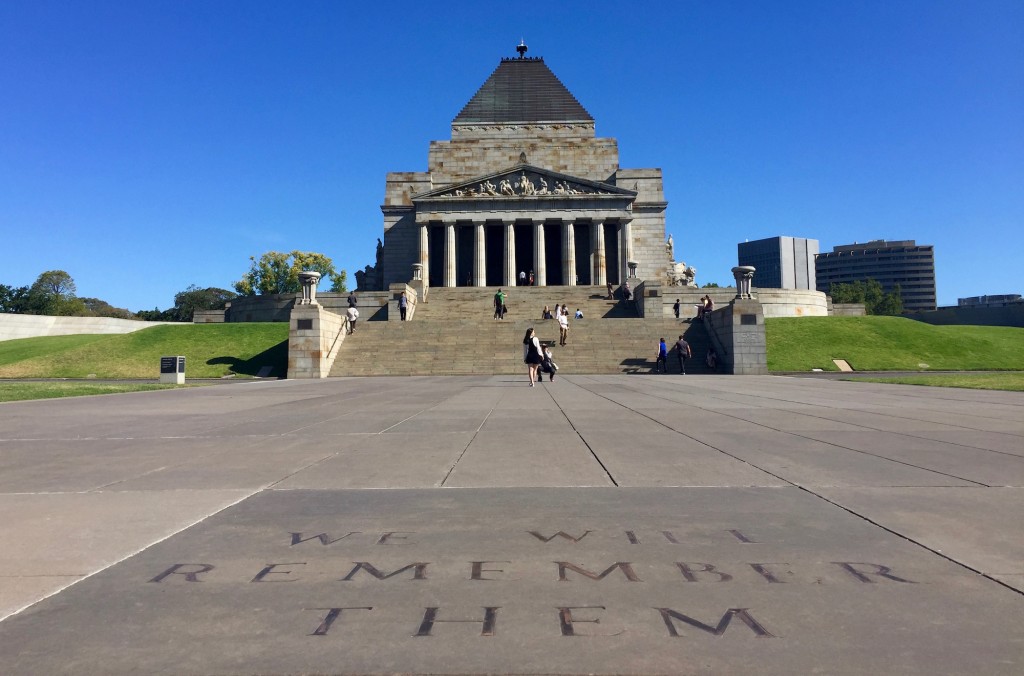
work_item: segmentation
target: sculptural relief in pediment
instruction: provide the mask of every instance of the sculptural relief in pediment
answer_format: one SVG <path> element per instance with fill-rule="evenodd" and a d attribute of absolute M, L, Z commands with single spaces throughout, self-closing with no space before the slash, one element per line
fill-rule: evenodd
<path fill-rule="evenodd" d="M 613 193 L 566 178 L 558 178 L 527 170 L 520 170 L 502 175 L 463 185 L 438 195 L 438 197 L 465 198 L 473 198 L 547 196 L 563 196 L 608 195 Z"/>

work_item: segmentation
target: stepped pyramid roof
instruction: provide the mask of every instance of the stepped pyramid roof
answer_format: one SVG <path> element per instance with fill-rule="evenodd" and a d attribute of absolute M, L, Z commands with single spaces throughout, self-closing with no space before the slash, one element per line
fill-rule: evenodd
<path fill-rule="evenodd" d="M 518 58 L 505 58 L 453 121 L 454 124 L 549 122 L 594 122 L 592 117 L 547 66 L 541 58 L 522 57 Z"/>

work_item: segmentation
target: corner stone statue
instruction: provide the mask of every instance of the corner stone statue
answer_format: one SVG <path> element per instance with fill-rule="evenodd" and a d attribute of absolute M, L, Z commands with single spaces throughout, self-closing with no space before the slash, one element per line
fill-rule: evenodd
<path fill-rule="evenodd" d="M 671 234 L 669 234 L 668 239 L 666 243 L 666 252 L 668 255 L 670 261 L 674 261 L 674 242 L 673 238 Z"/>

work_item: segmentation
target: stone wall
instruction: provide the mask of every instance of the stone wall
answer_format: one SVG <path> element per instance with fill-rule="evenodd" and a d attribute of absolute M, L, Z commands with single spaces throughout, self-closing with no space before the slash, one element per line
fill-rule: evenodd
<path fill-rule="evenodd" d="M 1024 304 L 1016 304 L 1002 307 L 945 307 L 929 312 L 911 313 L 904 315 L 911 319 L 935 325 L 966 325 L 1024 327 Z"/>
<path fill-rule="evenodd" d="M 290 313 L 289 326 L 287 378 L 292 379 L 311 379 L 327 377 L 347 333 L 347 317 L 327 309 L 320 305 L 297 305 Z"/>
<path fill-rule="evenodd" d="M 171 322 L 152 322 L 104 317 L 73 317 L 0 313 L 0 341 L 24 338 L 65 335 L 90 334 L 125 334 L 156 326 L 175 323 Z"/>
<path fill-rule="evenodd" d="M 760 303 L 755 300 L 733 300 L 726 306 L 718 309 L 706 316 L 706 324 L 710 336 L 719 356 L 719 362 L 724 372 L 736 375 L 767 375 L 766 340 L 763 311 Z"/>
<path fill-rule="evenodd" d="M 832 304 L 832 310 L 829 312 L 830 316 L 866 316 L 866 308 L 864 303 L 839 303 L 837 304 Z"/>
<path fill-rule="evenodd" d="M 283 322 L 288 321 L 290 312 L 299 294 L 271 294 L 235 297 L 228 305 L 225 311 L 225 322 Z"/>

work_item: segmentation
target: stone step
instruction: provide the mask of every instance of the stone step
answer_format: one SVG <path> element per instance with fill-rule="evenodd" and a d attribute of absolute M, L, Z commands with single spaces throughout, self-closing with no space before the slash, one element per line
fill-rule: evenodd
<path fill-rule="evenodd" d="M 553 354 L 563 373 L 596 373 L 648 372 L 654 369 L 658 339 L 663 336 L 671 347 L 680 333 L 685 334 L 697 358 L 688 361 L 688 372 L 706 372 L 703 361 L 709 342 L 702 324 L 690 324 L 672 319 L 602 319 L 571 321 L 568 345 L 558 346 L 558 327 L 554 321 L 510 320 L 498 321 L 488 318 L 460 318 L 425 321 L 418 313 L 416 322 L 368 322 L 359 324 L 356 332 L 346 338 L 332 371 L 331 376 L 355 375 L 513 374 L 523 373 L 522 340 L 528 327 L 534 326 L 541 340 L 554 344 Z M 675 355 L 669 354 L 669 369 L 676 369 Z"/>

